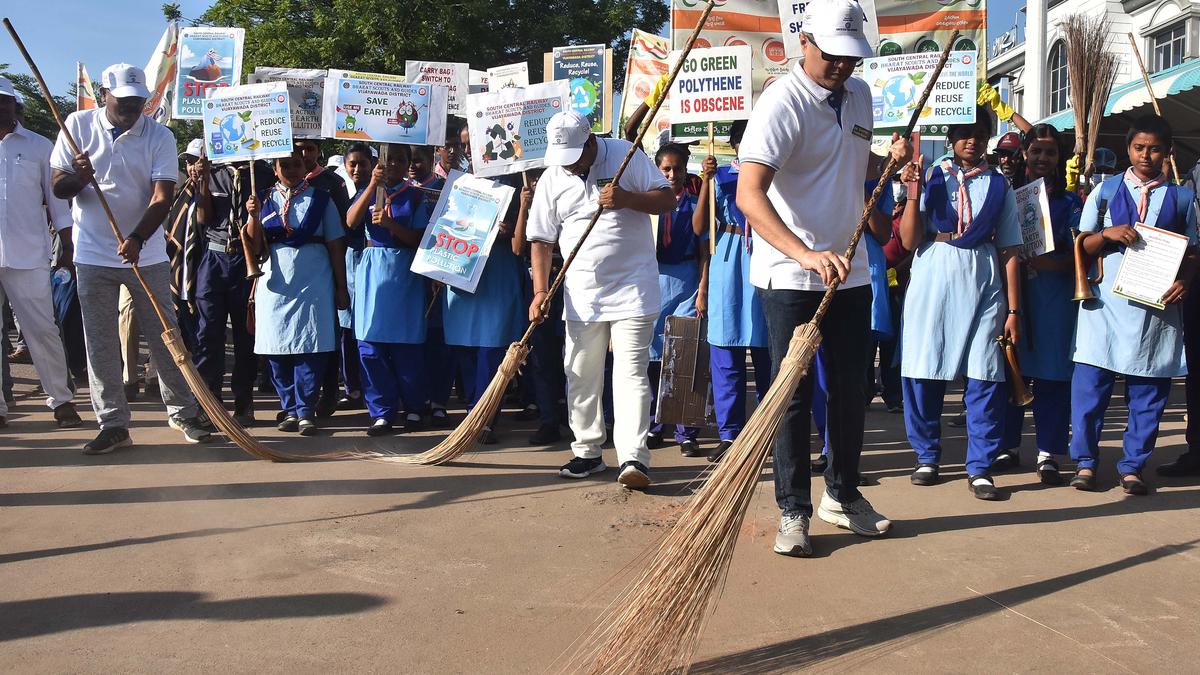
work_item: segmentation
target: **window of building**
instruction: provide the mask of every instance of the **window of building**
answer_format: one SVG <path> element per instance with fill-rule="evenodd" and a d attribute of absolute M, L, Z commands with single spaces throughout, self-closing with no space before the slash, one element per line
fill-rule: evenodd
<path fill-rule="evenodd" d="M 1152 35 L 1152 68 L 1154 72 L 1164 70 L 1180 64 L 1184 58 L 1186 42 L 1186 22 L 1182 22 L 1164 29 Z"/>
<path fill-rule="evenodd" d="M 1069 107 L 1069 84 L 1065 42 L 1059 40 L 1050 51 L 1048 63 L 1048 113 L 1053 114 L 1065 110 Z"/>

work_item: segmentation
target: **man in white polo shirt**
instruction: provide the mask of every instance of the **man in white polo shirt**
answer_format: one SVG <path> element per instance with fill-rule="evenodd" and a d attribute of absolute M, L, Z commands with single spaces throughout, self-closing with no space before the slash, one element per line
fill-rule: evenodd
<path fill-rule="evenodd" d="M 72 222 L 68 204 L 52 194 L 50 156 L 53 145 L 49 140 L 24 128 L 18 120 L 16 92 L 8 79 L 0 77 L 0 306 L 7 299 L 22 330 L 30 355 L 59 428 L 77 427 L 81 421 L 71 401 L 73 393 L 69 379 L 65 354 L 53 313 L 50 261 L 50 238 L 47 220 L 47 210 L 56 232 L 70 234 Z M 5 401 L 0 396 L 0 427 L 6 426 L 8 411 Z"/>
<path fill-rule="evenodd" d="M 756 232 L 749 280 L 758 288 L 767 322 L 773 370 L 777 374 L 795 327 L 811 319 L 827 287 L 835 278 L 843 280 L 821 325 L 826 366 L 829 462 L 818 514 L 823 520 L 865 536 L 878 536 L 890 529 L 890 522 L 875 511 L 857 489 L 867 397 L 864 375 L 869 367 L 871 286 L 865 251 L 860 244 L 852 261 L 842 255 L 864 208 L 864 190 L 873 125 L 872 100 L 867 84 L 851 76 L 856 65 L 873 52 L 864 34 L 865 15 L 856 0 L 812 0 L 805 10 L 802 58 L 790 74 L 765 90 L 756 105 L 739 149 L 741 163 L 737 203 Z M 810 556 L 808 526 L 812 511 L 809 468 L 812 377 L 801 383 L 786 413 L 773 450 L 777 506 L 783 511 L 774 551 L 785 555 Z M 894 141 L 890 152 L 901 162 L 909 161 L 912 149 L 905 141 Z"/>
<path fill-rule="evenodd" d="M 104 454 L 132 443 L 127 430 L 131 415 L 125 395 L 118 332 L 118 296 L 122 285 L 128 288 L 159 374 L 160 390 L 168 411 L 170 427 L 180 430 L 189 443 L 207 441 L 210 433 L 199 425 L 197 403 L 160 337 L 159 321 L 129 264 L 137 264 L 173 329 L 177 326 L 170 289 L 170 270 L 161 227 L 170 207 L 178 174 L 175 140 L 171 131 L 141 113 L 149 93 L 143 70 L 128 64 L 116 64 L 103 71 L 100 84 L 103 107 L 72 113 L 64 122 L 82 153 L 75 155 L 61 132 L 52 155 L 54 194 L 62 199 L 73 198 L 75 259 L 87 350 L 91 398 L 102 432 L 83 448 L 86 455 Z M 117 241 L 91 182 L 93 175 L 102 190 L 124 239 Z"/>
<path fill-rule="evenodd" d="M 549 285 L 550 258 L 556 241 L 566 256 L 574 248 L 599 206 L 605 209 L 568 270 L 564 284 L 566 331 L 565 363 L 570 427 L 576 437 L 572 447 L 575 458 L 559 469 L 563 478 L 581 478 L 606 470 L 600 447 L 606 438 L 602 404 L 605 358 L 611 343 L 613 358 L 614 443 L 621 468 L 617 480 L 631 489 L 649 486 L 648 467 L 650 454 L 646 444 L 649 417 L 650 391 L 647 371 L 651 339 L 660 304 L 654 241 L 650 217 L 670 211 L 676 203 L 669 184 L 645 154 L 635 152 L 617 186 L 612 179 L 632 145 L 628 141 L 596 138 L 586 117 L 572 111 L 555 114 L 548 123 L 549 146 L 545 157 L 548 167 L 537 184 L 527 226 L 527 237 L 530 241 L 534 294 L 529 319 L 536 320 Z"/>

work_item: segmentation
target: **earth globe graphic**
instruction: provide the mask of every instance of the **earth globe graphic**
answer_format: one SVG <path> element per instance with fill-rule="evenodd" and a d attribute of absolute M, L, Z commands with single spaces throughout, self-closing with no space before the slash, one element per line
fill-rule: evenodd
<path fill-rule="evenodd" d="M 225 141 L 227 147 L 236 147 L 245 138 L 246 128 L 246 122 L 237 115 L 228 115 L 220 122 L 220 131 Z"/>
<path fill-rule="evenodd" d="M 886 81 L 883 87 L 883 94 L 889 108 L 903 108 L 915 99 L 916 91 L 916 86 L 907 75 L 894 75 Z"/>

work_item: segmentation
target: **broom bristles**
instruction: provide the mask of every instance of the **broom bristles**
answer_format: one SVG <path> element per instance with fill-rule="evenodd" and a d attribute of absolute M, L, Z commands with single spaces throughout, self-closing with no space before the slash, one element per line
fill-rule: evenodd
<path fill-rule="evenodd" d="M 796 328 L 776 378 L 728 452 L 684 510 L 677 523 L 661 543 L 638 581 L 617 597 L 577 644 L 587 645 L 582 663 L 567 666 L 568 671 L 595 673 L 669 672 L 688 669 L 705 623 L 722 590 L 739 534 L 764 463 L 794 392 L 807 373 L 822 339 L 816 324 L 808 322 Z"/>
<path fill-rule="evenodd" d="M 296 455 L 272 450 L 260 442 L 228 414 L 221 402 L 215 397 L 193 363 L 190 353 L 184 345 L 175 329 L 168 329 L 162 333 L 162 339 L 177 366 L 183 375 L 198 403 L 216 427 L 242 450 L 255 457 L 274 462 L 298 462 L 331 459 L 349 458 L 353 454 L 346 452 L 326 453 L 312 456 Z"/>
<path fill-rule="evenodd" d="M 1068 17 L 1061 22 L 1062 31 L 1065 39 L 1070 102 L 1075 120 L 1075 153 L 1085 157 L 1085 165 L 1090 162 L 1089 133 L 1097 89 L 1104 89 L 1105 97 L 1099 104 L 1103 107 L 1111 81 L 1111 76 L 1106 80 L 1104 70 L 1106 62 L 1113 59 L 1106 46 L 1110 31 L 1110 24 L 1104 16 L 1094 16 L 1076 14 Z"/>
<path fill-rule="evenodd" d="M 524 363 L 530 351 L 529 343 L 522 341 L 510 345 L 498 370 L 474 407 L 457 427 L 440 443 L 430 450 L 417 454 L 406 454 L 378 451 L 360 451 L 352 453 L 353 458 L 405 464 L 440 465 L 450 462 L 471 450 L 479 440 L 485 428 L 490 425 L 500 408 L 509 384 Z"/>

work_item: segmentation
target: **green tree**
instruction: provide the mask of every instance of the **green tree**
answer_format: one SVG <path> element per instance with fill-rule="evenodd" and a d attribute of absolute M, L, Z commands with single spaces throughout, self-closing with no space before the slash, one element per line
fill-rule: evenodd
<path fill-rule="evenodd" d="M 21 94 L 25 108 L 23 126 L 32 131 L 53 140 L 58 136 L 58 126 L 44 99 L 36 80 L 31 75 L 9 72 L 9 64 L 0 63 L 0 75 L 10 80 L 17 92 Z M 58 111 L 64 118 L 76 109 L 75 86 L 72 82 L 68 88 L 68 95 L 53 96 Z"/>
<path fill-rule="evenodd" d="M 529 62 L 532 81 L 541 81 L 544 53 L 557 46 L 580 44 L 607 44 L 614 49 L 615 86 L 620 90 L 629 43 L 629 30 L 635 27 L 656 33 L 668 18 L 668 5 L 660 0 L 464 0 L 452 2 L 399 3 L 394 0 L 281 0 L 269 3 L 258 0 L 216 0 L 200 19 L 203 23 L 246 28 L 244 67 L 269 66 L 353 69 L 403 75 L 406 60 L 433 60 L 467 62 L 477 69 L 523 61 Z"/>
<path fill-rule="evenodd" d="M 169 3 L 163 3 L 161 9 L 165 17 L 168 22 L 178 21 L 183 18 L 180 2 L 171 2 Z"/>

